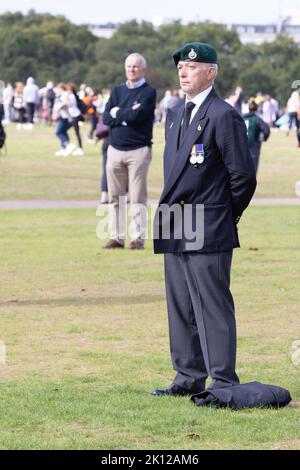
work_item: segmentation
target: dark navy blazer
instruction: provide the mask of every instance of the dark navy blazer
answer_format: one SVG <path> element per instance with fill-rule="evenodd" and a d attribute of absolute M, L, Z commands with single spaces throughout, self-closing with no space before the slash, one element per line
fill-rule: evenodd
<path fill-rule="evenodd" d="M 184 219 L 184 205 L 189 204 L 193 209 L 198 204 L 204 204 L 204 243 L 199 252 L 206 253 L 227 251 L 239 246 L 236 224 L 253 196 L 256 186 L 256 176 L 251 156 L 249 151 L 246 127 L 242 118 L 232 107 L 219 97 L 213 89 L 198 110 L 187 130 L 183 140 L 178 148 L 179 135 L 184 111 L 184 101 L 167 113 L 165 132 L 164 171 L 165 185 L 158 205 L 171 205 L 176 204 L 182 208 L 182 215 Z M 170 239 L 163 239 L 158 228 L 167 221 L 162 221 L 157 211 L 154 222 L 154 232 L 157 236 L 154 240 L 154 253 L 170 253 L 187 251 L 185 235 L 180 239 L 172 238 L 172 222 Z M 195 166 L 189 162 L 193 144 L 202 143 L 204 147 L 204 162 Z M 172 220 L 172 211 L 169 216 Z"/>

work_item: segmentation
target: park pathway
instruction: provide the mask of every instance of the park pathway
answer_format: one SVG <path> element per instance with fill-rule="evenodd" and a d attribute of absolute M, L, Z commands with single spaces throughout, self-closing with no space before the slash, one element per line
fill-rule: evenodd
<path fill-rule="evenodd" d="M 84 209 L 89 208 L 94 209 L 99 206 L 99 201 L 95 200 L 82 200 L 84 201 L 76 200 L 2 200 L 0 203 L 0 210 L 19 210 L 42 209 Z M 255 198 L 251 201 L 251 205 L 257 206 L 290 205 L 300 205 L 300 198 Z M 154 204 L 158 202 L 155 200 L 150 200 L 148 204 Z"/>

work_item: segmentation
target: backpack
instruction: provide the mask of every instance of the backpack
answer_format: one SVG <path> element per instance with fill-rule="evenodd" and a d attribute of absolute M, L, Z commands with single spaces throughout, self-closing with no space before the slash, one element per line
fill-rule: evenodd
<path fill-rule="evenodd" d="M 252 146 L 257 140 L 259 129 L 257 123 L 257 116 L 255 115 L 251 115 L 244 118 L 247 129 L 247 133 L 249 146 Z"/>
<path fill-rule="evenodd" d="M 3 127 L 0 122 L 0 148 L 1 150 L 4 146 L 6 138 L 6 134 Z"/>
<path fill-rule="evenodd" d="M 53 89 L 49 88 L 46 93 L 46 98 L 48 102 L 49 102 L 52 106 L 54 102 L 56 97 L 55 93 Z"/>
<path fill-rule="evenodd" d="M 86 114 L 88 110 L 88 106 L 81 100 L 77 93 L 74 93 L 76 100 L 78 109 L 79 109 L 82 114 Z"/>

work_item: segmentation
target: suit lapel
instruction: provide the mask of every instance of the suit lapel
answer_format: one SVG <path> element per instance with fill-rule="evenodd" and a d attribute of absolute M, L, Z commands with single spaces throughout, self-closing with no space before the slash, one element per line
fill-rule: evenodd
<path fill-rule="evenodd" d="M 193 119 L 188 129 L 180 146 L 177 151 L 172 154 L 176 154 L 172 163 L 172 167 L 165 185 L 160 201 L 165 197 L 177 180 L 183 169 L 186 164 L 186 160 L 190 155 L 192 147 L 203 131 L 208 120 L 206 113 L 209 107 L 216 95 L 216 93 L 212 90 L 200 107 Z M 177 145 L 184 108 L 184 105 L 176 114 L 176 120 L 174 120 L 174 127 L 176 124 L 176 133 L 174 132 L 176 143 Z M 174 143 L 172 143 L 173 150 L 174 152 Z"/>
<path fill-rule="evenodd" d="M 181 127 L 183 116 L 185 104 L 184 105 L 184 101 L 175 113 L 174 111 L 170 111 L 171 115 L 171 119 L 169 125 L 170 130 L 173 126 L 173 131 L 174 139 L 171 140 L 170 144 L 172 148 L 168 149 L 169 151 L 170 149 L 170 154 L 174 156 L 177 153 L 178 149 L 178 144 Z"/>

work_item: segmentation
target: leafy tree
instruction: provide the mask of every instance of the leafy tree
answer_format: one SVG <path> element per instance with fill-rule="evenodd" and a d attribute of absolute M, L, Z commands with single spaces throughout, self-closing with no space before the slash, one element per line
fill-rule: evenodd
<path fill-rule="evenodd" d="M 32 9 L 26 16 L 19 13 L 7 13 L 0 16 L 0 39 L 1 43 L 0 56 L 1 78 L 11 81 L 25 80 L 30 74 L 36 78 L 39 85 L 43 85 L 45 81 L 51 79 L 55 81 L 66 80 L 65 75 L 74 80 L 80 81 L 84 79 L 89 67 L 94 61 L 94 56 L 90 54 L 85 55 L 86 49 L 92 50 L 91 45 L 97 43 L 98 39 L 89 32 L 86 26 L 78 26 L 74 25 L 62 16 L 54 16 L 47 14 L 36 14 Z M 73 74 L 65 72 L 69 69 Z"/>
<path fill-rule="evenodd" d="M 292 90 L 291 85 L 294 80 L 300 79 L 300 48 L 292 39 L 285 36 L 278 36 L 274 42 L 260 45 L 250 44 L 242 45 L 235 30 L 228 31 L 223 26 L 207 22 L 201 23 L 193 22 L 183 26 L 180 20 L 155 28 L 152 23 L 133 20 L 122 24 L 110 39 L 97 38 L 84 25 L 76 26 L 62 16 L 55 16 L 48 14 L 38 14 L 31 9 L 26 16 L 18 12 L 0 15 L 0 78 L 12 82 L 26 79 L 29 75 L 33 75 L 41 87 L 49 79 L 56 81 L 72 81 L 78 84 L 84 81 L 96 89 L 116 86 L 125 80 L 124 67 L 124 60 L 131 52 L 138 52 L 145 56 L 149 66 L 147 77 L 151 84 L 157 88 L 159 100 L 163 95 L 166 88 L 178 89 L 178 76 L 172 57 L 173 52 L 187 42 L 199 41 L 212 43 L 218 51 L 219 74 L 215 84 L 217 92 L 224 97 L 228 96 L 238 84 L 243 87 L 247 98 L 259 91 L 272 94 L 284 105 Z"/>

